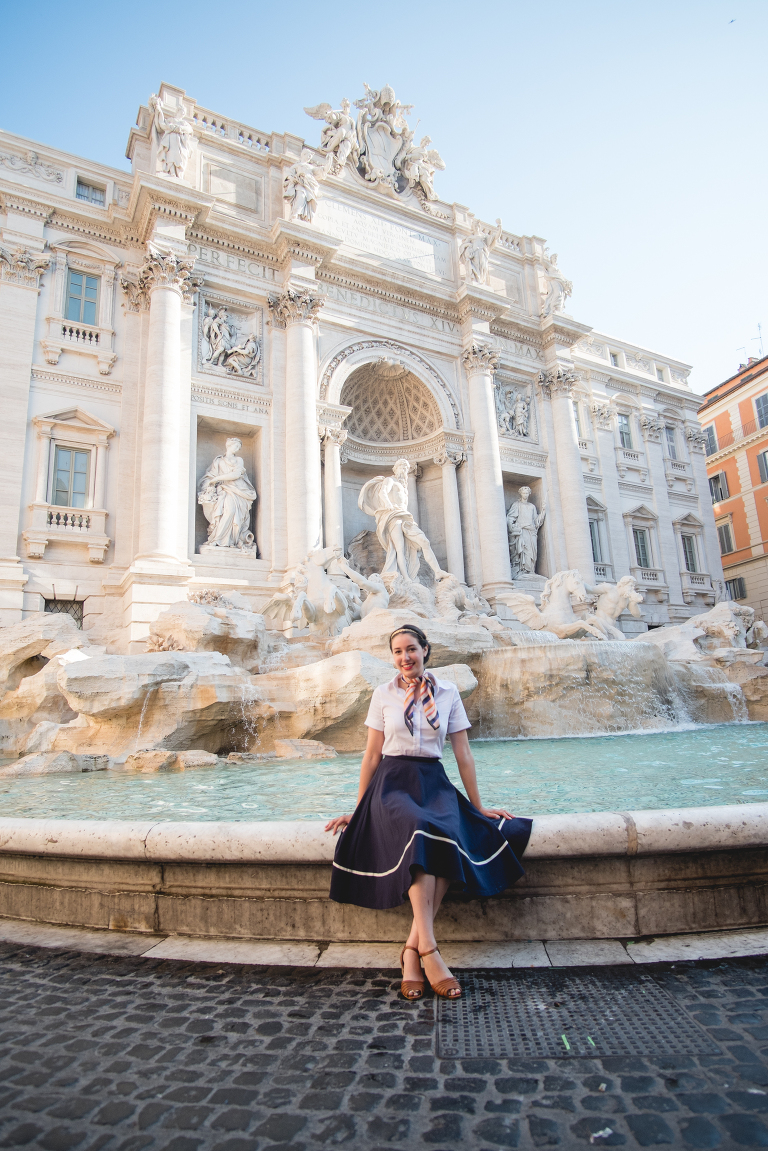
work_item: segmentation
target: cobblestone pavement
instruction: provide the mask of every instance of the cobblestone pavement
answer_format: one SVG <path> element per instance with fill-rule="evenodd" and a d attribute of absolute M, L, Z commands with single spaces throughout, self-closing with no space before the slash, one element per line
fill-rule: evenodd
<path fill-rule="evenodd" d="M 436 1059 L 434 1000 L 411 1005 L 398 998 L 392 972 L 222 966 L 89 955 L 0 943 L 0 1146 L 87 1151 L 305 1151 L 342 1146 L 378 1151 L 526 1148 L 599 1146 L 709 1148 L 768 1147 L 768 957 L 654 967 L 653 976 L 682 1001 L 720 1045 L 723 1055 L 655 1060 L 635 1057 L 561 1060 Z"/>

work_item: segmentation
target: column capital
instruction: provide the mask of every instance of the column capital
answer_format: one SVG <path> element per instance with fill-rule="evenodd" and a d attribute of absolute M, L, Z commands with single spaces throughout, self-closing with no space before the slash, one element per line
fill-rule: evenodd
<path fill-rule="evenodd" d="M 481 373 L 493 375 L 498 366 L 499 356 L 498 350 L 492 345 L 474 341 L 463 351 L 462 358 L 466 374 L 470 376 Z"/>
<path fill-rule="evenodd" d="M 325 296 L 320 291 L 307 288 L 288 285 L 282 291 L 269 295 L 268 300 L 269 305 L 275 325 L 282 328 L 294 323 L 305 323 L 314 321 L 325 302 Z"/>
<path fill-rule="evenodd" d="M 348 432 L 344 429 L 319 425 L 318 430 L 319 435 L 324 444 L 334 444 L 340 447 L 347 441 Z"/>
<path fill-rule="evenodd" d="M 446 450 L 433 457 L 433 462 L 440 467 L 449 465 L 455 468 L 459 466 L 466 458 L 464 453 Z"/>
<path fill-rule="evenodd" d="M 202 279 L 193 276 L 194 260 L 180 257 L 173 253 L 164 253 L 150 246 L 147 258 L 139 273 L 135 290 L 126 286 L 130 281 L 122 280 L 123 289 L 129 297 L 129 310 L 139 311 L 140 307 L 134 307 L 134 296 L 140 304 L 139 296 L 148 299 L 156 288 L 169 288 L 178 291 L 185 303 L 191 303 L 195 292 L 202 283 Z"/>
<path fill-rule="evenodd" d="M 662 433 L 664 429 L 666 421 L 661 417 L 657 415 L 651 416 L 643 415 L 639 418 L 643 436 L 648 440 L 652 442 L 660 442 Z"/>
<path fill-rule="evenodd" d="M 614 419 L 617 413 L 614 405 L 609 402 L 592 401 L 590 408 L 593 418 L 598 429 L 605 430 L 610 430 Z"/>
<path fill-rule="evenodd" d="M 708 437 L 703 431 L 690 426 L 686 428 L 686 438 L 691 449 L 702 454 L 706 454 L 706 448 L 708 444 Z"/>
<path fill-rule="evenodd" d="M 50 256 L 33 252 L 22 246 L 17 247 L 11 252 L 0 246 L 0 280 L 26 287 L 38 289 L 43 273 L 48 269 L 50 262 Z"/>
<path fill-rule="evenodd" d="M 539 373 L 538 383 L 541 394 L 547 398 L 551 398 L 552 394 L 568 393 L 580 378 L 579 374 L 569 367 L 558 366 L 556 368 L 546 369 Z"/>

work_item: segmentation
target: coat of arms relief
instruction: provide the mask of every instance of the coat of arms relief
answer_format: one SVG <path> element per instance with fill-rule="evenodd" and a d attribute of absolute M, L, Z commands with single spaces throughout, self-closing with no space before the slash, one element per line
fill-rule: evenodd
<path fill-rule="evenodd" d="M 431 205 L 437 198 L 433 183 L 435 171 L 444 169 L 445 165 L 439 154 L 431 145 L 431 138 L 425 135 L 418 144 L 407 120 L 413 106 L 401 104 L 390 85 L 374 91 L 366 83 L 364 96 L 353 103 L 358 115 L 352 114 L 352 106 L 347 99 L 342 100 L 340 109 L 335 109 L 327 102 L 304 110 L 309 116 L 325 122 L 318 151 L 327 154 L 330 174 L 339 175 L 348 166 L 370 185 L 397 195 L 415 194 L 425 211 L 431 211 Z"/>

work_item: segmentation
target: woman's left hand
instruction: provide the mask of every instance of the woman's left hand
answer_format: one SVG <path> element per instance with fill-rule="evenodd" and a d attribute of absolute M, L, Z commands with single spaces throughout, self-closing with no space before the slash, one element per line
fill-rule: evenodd
<path fill-rule="evenodd" d="M 515 818 L 514 814 L 502 808 L 490 808 L 480 807 L 479 809 L 482 815 L 488 818 L 492 818 L 499 819 L 503 817 L 505 819 L 511 819 Z"/>

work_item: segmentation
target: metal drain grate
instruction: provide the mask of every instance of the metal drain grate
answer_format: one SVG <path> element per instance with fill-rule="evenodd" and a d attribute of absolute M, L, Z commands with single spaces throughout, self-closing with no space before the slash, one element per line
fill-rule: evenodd
<path fill-rule="evenodd" d="M 690 1015 L 646 973 L 605 968 L 600 973 L 555 971 L 469 972 L 462 974 L 463 997 L 457 1002 L 438 1001 L 438 1055 L 444 1057 L 571 1058 L 589 1056 L 645 1055 L 650 1056 L 720 1054 L 720 1049 Z"/>

